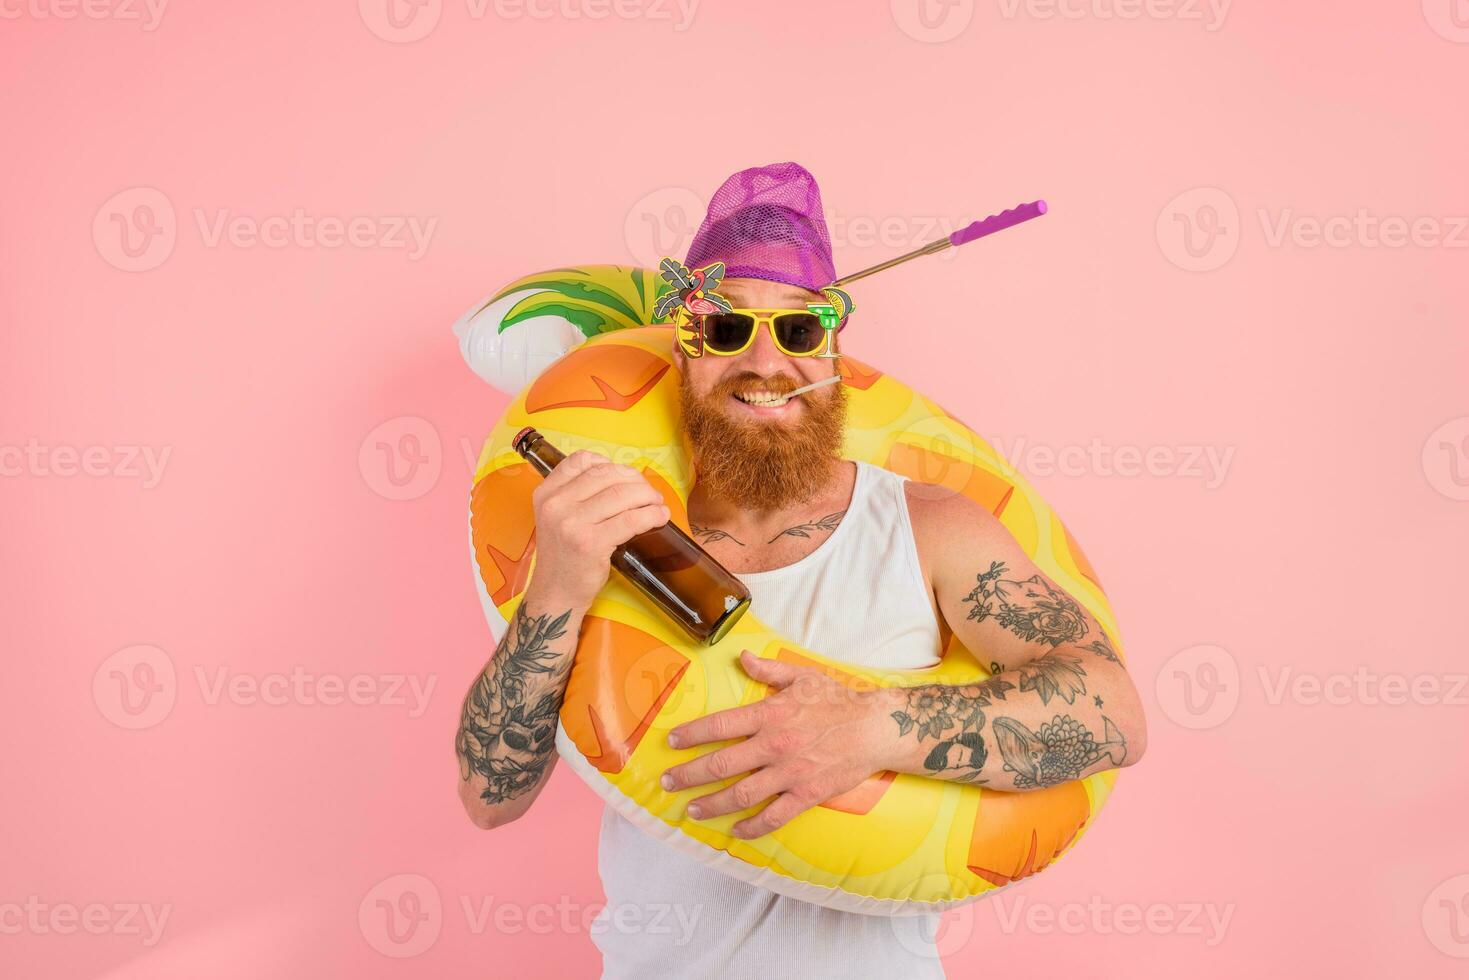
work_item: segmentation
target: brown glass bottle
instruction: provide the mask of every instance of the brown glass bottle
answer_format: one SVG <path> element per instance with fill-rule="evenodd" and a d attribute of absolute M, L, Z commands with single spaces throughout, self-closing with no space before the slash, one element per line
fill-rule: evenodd
<path fill-rule="evenodd" d="M 610 564 L 697 641 L 710 645 L 719 642 L 749 607 L 751 596 L 745 585 L 671 522 L 637 535 L 613 550 Z M 527 427 L 516 434 L 511 446 L 544 476 L 566 457 L 533 428 Z"/>

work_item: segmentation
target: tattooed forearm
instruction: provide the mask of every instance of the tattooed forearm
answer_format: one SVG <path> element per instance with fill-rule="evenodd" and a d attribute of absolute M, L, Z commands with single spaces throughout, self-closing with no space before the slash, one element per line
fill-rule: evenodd
<path fill-rule="evenodd" d="M 906 694 L 906 704 L 890 714 L 898 725 L 900 736 L 916 731 L 916 738 L 921 743 L 925 738 L 942 739 L 951 730 L 973 723 L 976 714 L 982 720 L 981 704 L 976 699 L 964 697 L 960 688 L 944 687 L 915 688 Z"/>
<path fill-rule="evenodd" d="M 554 735 L 566 677 L 573 659 L 566 653 L 549 649 L 547 644 L 564 636 L 570 614 L 529 616 L 523 602 L 513 615 L 502 644 L 465 698 L 456 743 L 462 778 L 469 781 L 476 772 L 488 780 L 481 799 L 490 804 L 502 803 L 528 792 L 541 780 L 555 750 Z"/>
<path fill-rule="evenodd" d="M 929 737 L 936 741 L 923 762 L 927 771 L 954 781 L 985 783 L 981 775 L 988 753 L 981 731 L 985 723 L 984 709 L 1005 698 L 1006 692 L 1015 689 L 1013 684 L 1001 678 L 993 677 L 983 682 L 962 687 L 938 687 L 916 688 L 906 693 L 904 705 L 892 713 L 901 737 L 915 731 L 918 743 Z"/>
<path fill-rule="evenodd" d="M 784 529 L 770 539 L 767 543 L 773 542 L 782 536 L 789 535 L 794 537 L 809 538 L 812 532 L 819 531 L 832 532 L 838 526 L 845 513 L 845 509 L 827 515 L 815 521 L 800 524 Z"/>
<path fill-rule="evenodd" d="M 1046 787 L 1082 777 L 1091 766 L 1106 758 L 1114 768 L 1124 764 L 1127 753 L 1126 741 L 1110 719 L 1103 716 L 1103 740 L 1098 742 L 1092 732 L 1069 715 L 1058 715 L 1050 722 L 1040 725 L 1038 732 L 1031 731 L 1026 725 L 1012 718 L 997 718 L 991 728 L 1004 762 L 1004 770 L 1015 774 L 1014 788 L 1021 790 Z"/>
<path fill-rule="evenodd" d="M 1022 710 L 1025 703 L 1008 701 L 1006 695 L 1018 687 L 1001 677 L 993 677 L 976 685 L 919 687 L 902 692 L 899 709 L 891 712 L 901 738 L 913 733 L 916 743 L 933 742 L 921 764 L 925 773 L 948 780 L 1022 790 L 1039 789 L 1084 777 L 1097 763 L 1107 762 L 1106 768 L 1122 767 L 1127 758 L 1127 742 L 1111 718 L 1099 715 L 1104 730 L 1100 741 L 1083 722 L 1069 715 L 1057 715 L 1033 731 L 1026 722 L 1011 716 L 988 719 L 986 710 Z M 1057 694 L 1068 700 L 1085 690 L 1069 664 L 1022 677 L 1018 691 L 1035 694 L 1044 703 Z M 999 786 L 1002 773 L 1014 774 L 1010 786 Z M 992 758 L 991 748 L 998 748 L 999 759 Z M 1101 708 L 1101 696 L 1093 697 L 1097 707 Z"/>
<path fill-rule="evenodd" d="M 1002 562 L 992 562 L 989 570 L 976 576 L 978 584 L 963 600 L 972 604 L 967 618 L 982 622 L 993 617 L 998 626 L 1013 633 L 1022 640 L 1047 644 L 1053 648 L 1063 643 L 1079 643 L 1088 633 L 1086 615 L 1075 601 L 1064 593 L 1055 589 L 1038 574 L 1024 580 L 1005 579 L 1006 565 Z"/>
<path fill-rule="evenodd" d="M 742 547 L 744 543 L 722 529 L 698 526 L 691 523 L 690 528 L 692 535 L 696 538 L 701 539 L 706 543 L 724 540 L 729 540 Z"/>

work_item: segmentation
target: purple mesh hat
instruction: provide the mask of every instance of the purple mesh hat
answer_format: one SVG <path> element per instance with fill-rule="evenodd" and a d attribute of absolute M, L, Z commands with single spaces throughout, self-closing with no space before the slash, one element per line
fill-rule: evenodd
<path fill-rule="evenodd" d="M 705 218 L 690 245 L 685 264 L 692 270 L 716 261 L 724 261 L 728 278 L 754 278 L 798 286 L 816 292 L 836 281 L 830 241 L 818 185 L 809 171 L 792 161 L 747 169 L 730 176 L 713 195 Z"/>

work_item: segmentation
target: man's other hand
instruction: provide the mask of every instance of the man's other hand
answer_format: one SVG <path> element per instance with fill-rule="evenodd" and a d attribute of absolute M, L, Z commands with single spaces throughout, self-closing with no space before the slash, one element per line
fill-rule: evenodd
<path fill-rule="evenodd" d="M 674 791 L 734 779 L 728 786 L 689 802 L 687 816 L 699 820 L 734 813 L 772 801 L 756 814 L 734 824 L 733 835 L 747 840 L 772 832 L 806 810 L 849 791 L 883 768 L 881 750 L 892 734 L 881 689 L 857 690 L 814 667 L 792 665 L 758 657 L 745 649 L 739 662 L 749 676 L 774 688 L 775 692 L 758 702 L 717 712 L 674 728 L 668 735 L 670 746 L 681 749 L 737 739 L 741 740 L 665 771 L 662 781 L 665 790 Z"/>

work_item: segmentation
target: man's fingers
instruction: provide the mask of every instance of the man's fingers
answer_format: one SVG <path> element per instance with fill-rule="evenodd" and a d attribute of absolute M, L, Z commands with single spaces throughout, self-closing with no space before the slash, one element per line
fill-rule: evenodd
<path fill-rule="evenodd" d="M 664 790 L 671 792 L 715 782 L 752 771 L 770 762 L 769 751 L 755 741 L 746 740 L 706 754 L 692 761 L 672 767 L 665 772 L 661 780 Z"/>
<path fill-rule="evenodd" d="M 757 814 L 734 824 L 732 834 L 739 839 L 752 839 L 769 833 L 781 827 L 809 808 L 809 804 L 789 792 L 785 792 Z"/>
<path fill-rule="evenodd" d="M 664 506 L 664 497 L 650 484 L 639 476 L 635 481 L 613 481 L 607 484 L 591 497 L 573 505 L 577 521 L 589 526 L 599 525 L 628 511 L 645 506 Z"/>
<path fill-rule="evenodd" d="M 764 709 L 760 701 L 752 704 L 719 711 L 676 727 L 669 732 L 668 743 L 672 748 L 687 748 L 698 745 L 751 735 L 760 728 L 760 717 Z"/>
<path fill-rule="evenodd" d="M 573 477 L 566 485 L 564 492 L 569 499 L 585 504 L 594 499 L 608 488 L 623 485 L 642 486 L 652 490 L 651 485 L 641 473 L 633 468 L 598 457 L 595 461 Z M 552 473 L 558 473 L 562 466 L 558 466 Z"/>
<path fill-rule="evenodd" d="M 787 687 L 804 673 L 809 672 L 810 668 L 801 667 L 771 659 L 765 659 L 758 657 L 748 649 L 741 653 L 740 661 L 743 668 L 749 676 L 777 689 Z"/>
<path fill-rule="evenodd" d="M 761 804 L 780 793 L 784 787 L 782 774 L 772 769 L 767 768 L 746 776 L 733 784 L 717 792 L 691 801 L 686 808 L 686 814 L 691 819 L 701 820 L 742 811 Z"/>
<path fill-rule="evenodd" d="M 579 450 L 570 454 L 545 477 L 542 485 L 553 488 L 567 484 L 594 466 L 607 465 L 611 462 L 607 457 L 585 450 Z"/>

